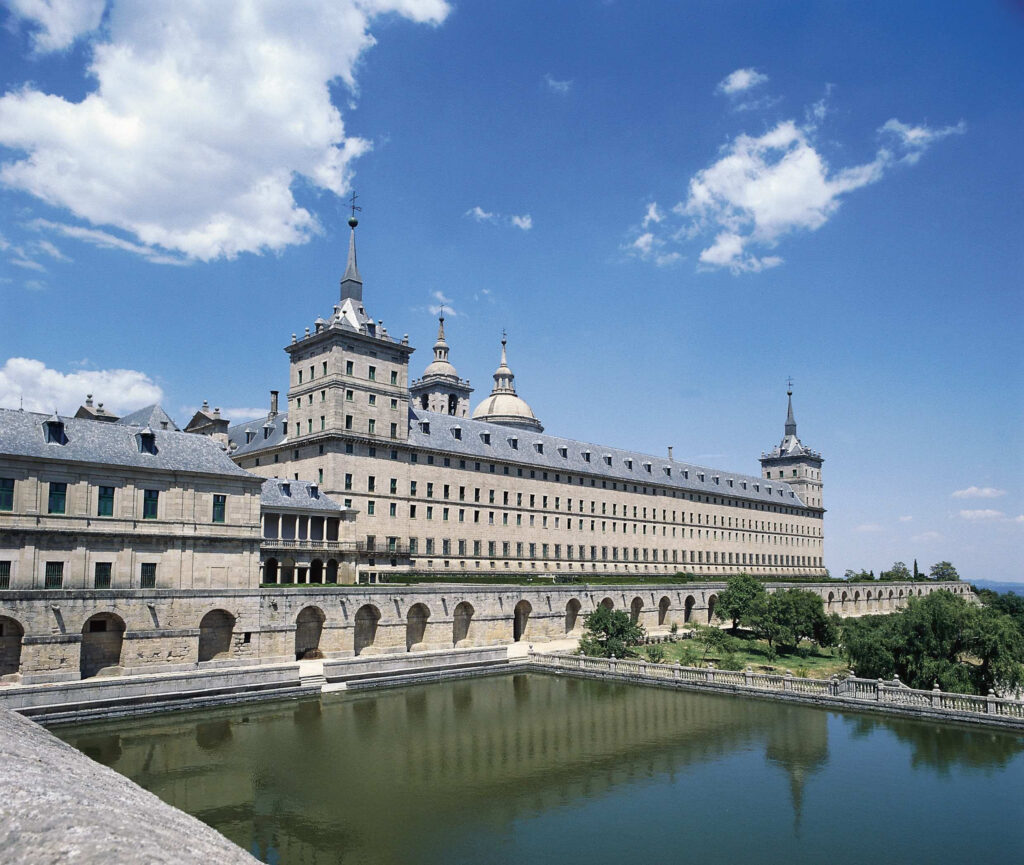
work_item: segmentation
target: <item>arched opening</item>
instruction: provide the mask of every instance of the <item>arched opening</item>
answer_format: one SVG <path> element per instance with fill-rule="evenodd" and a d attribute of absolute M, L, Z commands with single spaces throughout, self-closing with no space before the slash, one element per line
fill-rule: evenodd
<path fill-rule="evenodd" d="M 714 617 L 714 610 L 717 603 L 717 595 L 712 594 L 708 599 L 707 614 L 707 624 L 712 624 Z"/>
<path fill-rule="evenodd" d="M 581 604 L 578 599 L 573 598 L 567 602 L 565 610 L 565 633 L 568 634 L 572 632 L 577 628 Z"/>
<path fill-rule="evenodd" d="M 600 605 L 610 610 L 614 609 L 614 604 L 613 600 L 609 597 L 605 597 L 600 603 Z"/>
<path fill-rule="evenodd" d="M 358 656 L 366 649 L 374 645 L 378 624 L 381 614 L 378 608 L 371 604 L 366 604 L 359 608 L 355 616 L 354 643 L 354 654 Z"/>
<path fill-rule="evenodd" d="M 835 597 L 834 593 L 830 591 L 828 594 L 826 606 L 830 609 L 835 601 Z"/>
<path fill-rule="evenodd" d="M 338 564 L 337 560 L 332 558 L 328 560 L 326 567 L 326 583 L 338 583 Z"/>
<path fill-rule="evenodd" d="M 293 559 L 287 558 L 280 562 L 279 569 L 279 583 L 290 584 L 295 582 L 295 563 Z"/>
<path fill-rule="evenodd" d="M 690 595 L 686 597 L 684 605 L 684 623 L 688 623 L 691 621 L 692 613 L 695 604 L 695 600 L 694 596 Z"/>
<path fill-rule="evenodd" d="M 840 603 L 842 608 L 845 608 L 848 600 L 847 592 L 843 591 L 840 598 Z"/>
<path fill-rule="evenodd" d="M 514 641 L 518 642 L 525 636 L 527 632 L 530 614 L 532 613 L 532 605 L 524 599 L 518 602 L 514 609 L 513 636 Z"/>
<path fill-rule="evenodd" d="M 0 616 L 0 676 L 19 674 L 24 630 L 20 623 L 14 619 L 6 616 Z"/>
<path fill-rule="evenodd" d="M 90 617 L 83 626 L 80 654 L 80 674 L 82 679 L 96 676 L 106 669 L 120 666 L 124 632 L 126 628 L 124 621 L 114 613 L 100 613 Z"/>
<path fill-rule="evenodd" d="M 236 618 L 225 610 L 217 609 L 206 613 L 200 622 L 200 629 L 198 653 L 198 661 L 203 662 L 230 655 L 233 631 Z"/>
<path fill-rule="evenodd" d="M 473 607 L 470 603 L 463 601 L 458 604 L 455 609 L 453 615 L 453 645 L 458 647 L 460 643 L 469 641 L 469 634 L 473 616 L 475 611 Z"/>
<path fill-rule="evenodd" d="M 277 583 L 279 574 L 279 566 L 276 558 L 271 557 L 264 562 L 263 573 L 263 577 L 262 582 L 267 583 Z"/>
<path fill-rule="evenodd" d="M 295 646 L 296 660 L 322 658 L 324 654 L 318 649 L 326 616 L 318 606 L 309 606 L 301 610 L 296 619 Z"/>
<path fill-rule="evenodd" d="M 638 623 L 643 607 L 643 600 L 639 597 L 634 597 L 630 605 L 630 619 L 634 624 Z"/>
<path fill-rule="evenodd" d="M 659 601 L 658 612 L 658 625 L 663 626 L 667 624 L 668 613 L 671 604 L 670 600 L 667 596 L 663 596 Z"/>
<path fill-rule="evenodd" d="M 309 572 L 309 583 L 323 584 L 323 562 L 319 559 L 313 559 L 311 562 Z"/>
<path fill-rule="evenodd" d="M 411 651 L 415 647 L 423 643 L 427 624 L 430 614 L 429 610 L 423 603 L 417 603 L 410 608 L 407 615 L 407 630 L 406 637 L 407 651 Z"/>

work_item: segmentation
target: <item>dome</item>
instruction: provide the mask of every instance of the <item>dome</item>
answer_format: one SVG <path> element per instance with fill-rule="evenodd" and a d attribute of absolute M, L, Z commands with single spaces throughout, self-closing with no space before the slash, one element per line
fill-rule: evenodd
<path fill-rule="evenodd" d="M 423 376 L 439 375 L 458 379 L 457 371 L 454 366 L 446 359 L 435 359 L 424 369 Z"/>
<path fill-rule="evenodd" d="M 506 348 L 506 341 L 503 337 L 502 344 L 501 362 L 494 374 L 495 385 L 490 395 L 477 406 L 472 415 L 473 419 L 509 426 L 539 431 L 543 431 L 543 427 L 527 403 L 516 394 L 514 383 L 514 375 L 507 363 Z"/>

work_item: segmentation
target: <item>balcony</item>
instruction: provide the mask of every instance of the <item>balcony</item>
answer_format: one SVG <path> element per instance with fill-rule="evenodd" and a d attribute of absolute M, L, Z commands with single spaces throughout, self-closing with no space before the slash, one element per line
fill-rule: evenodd
<path fill-rule="evenodd" d="M 364 541 L 357 541 L 354 546 L 357 552 L 362 556 L 369 557 L 378 556 L 382 557 L 393 556 L 405 556 L 409 554 L 409 548 L 408 543 L 383 541 L 383 542 L 368 543 Z"/>
<path fill-rule="evenodd" d="M 352 541 L 330 540 L 298 539 L 278 538 L 274 539 L 264 538 L 261 541 L 261 550 L 302 550 L 338 552 L 355 548 Z"/>

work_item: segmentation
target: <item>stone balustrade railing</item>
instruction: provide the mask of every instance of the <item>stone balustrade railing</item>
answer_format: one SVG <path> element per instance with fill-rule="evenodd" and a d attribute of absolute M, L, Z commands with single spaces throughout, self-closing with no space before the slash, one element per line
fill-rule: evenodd
<path fill-rule="evenodd" d="M 986 697 L 940 691 L 937 685 L 931 691 L 911 689 L 896 679 L 889 681 L 856 678 L 811 679 L 791 675 L 756 673 L 749 669 L 742 671 L 719 670 L 710 665 L 702 668 L 625 659 L 609 659 L 567 654 L 541 654 L 530 651 L 528 657 L 531 665 L 541 671 L 562 671 L 578 675 L 622 679 L 628 681 L 739 693 L 747 693 L 850 707 L 861 707 L 1024 728 L 1024 701 L 997 697 L 991 691 Z"/>

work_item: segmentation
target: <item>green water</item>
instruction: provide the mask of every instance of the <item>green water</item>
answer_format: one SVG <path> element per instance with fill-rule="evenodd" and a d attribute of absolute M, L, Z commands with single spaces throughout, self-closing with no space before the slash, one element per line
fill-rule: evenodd
<path fill-rule="evenodd" d="M 383 691 L 90 724 L 55 730 L 65 740 L 212 826 L 267 863 L 531 863 L 823 863 L 1018 863 L 1024 855 L 1024 736 L 736 698 L 536 675 L 511 675 Z"/>

